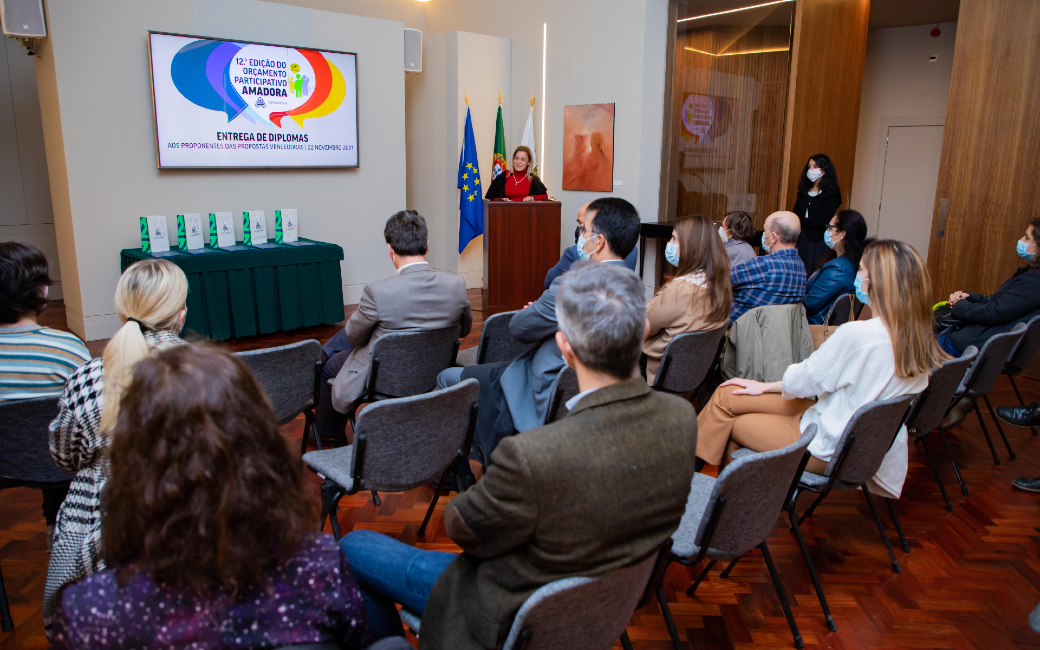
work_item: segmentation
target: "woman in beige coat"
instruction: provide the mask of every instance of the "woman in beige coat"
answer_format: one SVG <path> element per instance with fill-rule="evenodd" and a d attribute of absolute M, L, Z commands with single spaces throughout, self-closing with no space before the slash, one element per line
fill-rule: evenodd
<path fill-rule="evenodd" d="M 701 215 L 679 217 L 665 252 L 667 260 L 678 269 L 676 276 L 661 288 L 646 307 L 650 327 L 643 348 L 646 359 L 646 378 L 652 386 L 667 343 L 675 336 L 682 333 L 710 330 L 722 327 L 727 323 L 732 297 L 729 259 L 713 223 Z"/>

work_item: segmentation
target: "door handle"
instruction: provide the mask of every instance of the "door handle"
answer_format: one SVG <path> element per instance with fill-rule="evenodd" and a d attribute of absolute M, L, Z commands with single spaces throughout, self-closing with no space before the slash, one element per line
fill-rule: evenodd
<path fill-rule="evenodd" d="M 939 212 L 937 228 L 935 237 L 940 238 L 944 237 L 944 235 L 947 217 L 948 204 L 949 198 L 942 198 L 939 203 Z"/>

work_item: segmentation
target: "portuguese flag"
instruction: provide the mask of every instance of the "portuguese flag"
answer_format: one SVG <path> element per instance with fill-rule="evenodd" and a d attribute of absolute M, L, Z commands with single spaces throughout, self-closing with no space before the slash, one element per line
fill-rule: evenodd
<path fill-rule="evenodd" d="M 492 180 L 507 169 L 505 156 L 506 150 L 504 135 L 504 129 L 501 102 L 500 104 L 497 115 L 493 163 L 492 168 Z"/>

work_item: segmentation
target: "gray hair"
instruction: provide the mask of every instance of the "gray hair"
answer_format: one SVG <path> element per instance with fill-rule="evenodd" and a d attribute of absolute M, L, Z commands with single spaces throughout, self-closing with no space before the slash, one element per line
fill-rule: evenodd
<path fill-rule="evenodd" d="M 791 214 L 794 219 L 787 219 L 785 213 L 779 213 L 776 215 L 770 215 L 770 228 L 778 237 L 781 243 L 786 244 L 796 244 L 800 235 L 800 223 L 795 215 Z"/>
<path fill-rule="evenodd" d="M 638 362 L 645 333 L 646 314 L 643 285 L 635 273 L 622 266 L 608 263 L 577 262 L 561 278 L 556 297 L 556 316 L 560 329 L 566 336 L 577 358 L 588 368 L 623 379 L 632 377 Z"/>

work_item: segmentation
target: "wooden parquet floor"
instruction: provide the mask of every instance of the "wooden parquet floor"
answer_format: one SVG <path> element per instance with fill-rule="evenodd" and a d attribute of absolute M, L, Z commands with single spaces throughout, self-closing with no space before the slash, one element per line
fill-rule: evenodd
<path fill-rule="evenodd" d="M 912 552 L 902 552 L 887 512 L 881 513 L 903 572 L 894 574 L 860 493 L 833 493 L 802 527 L 839 630 L 829 633 L 794 537 L 780 519 L 768 542 L 807 648 L 858 650 L 881 648 L 936 648 L 962 650 L 1040 649 L 1040 636 L 1028 628 L 1027 617 L 1040 600 L 1040 496 L 1011 488 L 1011 478 L 1040 475 L 1040 441 L 1023 428 L 1005 428 L 1019 458 L 1011 462 L 1001 449 L 1002 466 L 993 466 L 977 420 L 972 416 L 949 433 L 952 450 L 972 494 L 962 497 L 939 439 L 929 440 L 956 510 L 947 513 L 922 448 L 911 444 L 909 476 L 897 509 Z M 684 594 L 692 582 L 690 569 L 672 564 L 666 578 L 666 594 L 686 649 L 793 648 L 792 639 L 762 556 L 756 551 L 745 557 L 727 580 L 719 578 L 719 565 L 691 598 Z M 0 491 L 0 557 L 16 630 L 0 636 L 0 648 L 45 648 L 40 605 L 48 558 L 40 492 L 21 488 Z M 375 529 L 422 548 L 458 551 L 446 534 L 440 518 L 448 498 L 442 498 L 424 539 L 415 535 L 434 492 L 427 486 L 401 494 L 381 494 L 382 505 L 376 507 L 368 493 L 343 498 L 340 519 L 343 530 Z M 658 605 L 654 601 L 633 616 L 627 629 L 636 650 L 664 650 L 672 646 Z M 328 339 L 336 330 L 335 326 L 235 341 L 229 348 L 242 349 L 271 346 L 306 338 Z M 1008 381 L 1001 379 L 991 398 L 996 405 L 1016 403 Z M 1027 401 L 1040 400 L 1040 381 L 1020 380 Z M 302 417 L 283 428 L 287 437 L 298 440 L 302 432 Z M 308 471 L 307 476 L 317 505 L 319 479 Z M 478 328 L 463 347 L 477 344 Z M 804 511 L 813 495 L 807 495 L 799 510 Z M 64 317 L 57 308 L 48 318 Z"/>

